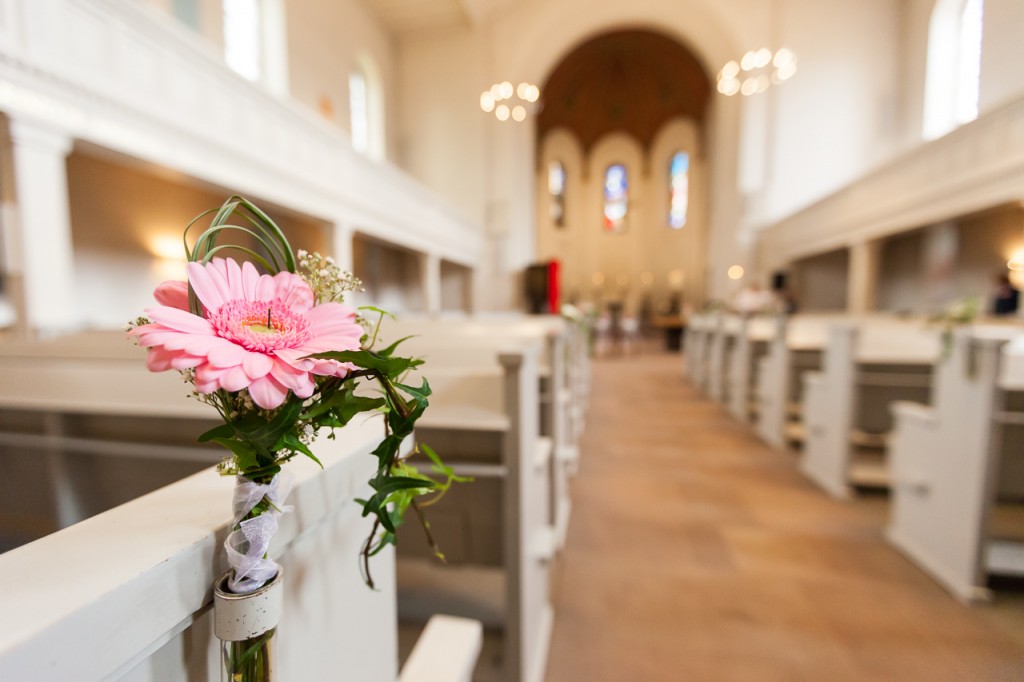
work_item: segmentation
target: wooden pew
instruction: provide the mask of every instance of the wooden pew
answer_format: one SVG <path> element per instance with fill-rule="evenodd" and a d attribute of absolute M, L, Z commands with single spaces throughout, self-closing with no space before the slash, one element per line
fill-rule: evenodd
<path fill-rule="evenodd" d="M 834 316 L 808 315 L 796 315 L 788 317 L 779 316 L 776 321 L 777 326 L 765 355 L 758 360 L 755 395 L 758 406 L 756 429 L 759 436 L 767 443 L 778 448 L 785 448 L 792 444 L 802 444 L 804 437 L 802 411 L 803 377 L 806 373 L 820 369 L 827 337 L 828 323 Z"/>
<path fill-rule="evenodd" d="M 966 601 L 988 599 L 991 595 L 987 582 L 990 575 L 1024 576 L 1024 329 L 966 328 L 955 332 L 951 354 L 936 367 L 933 407 L 907 402 L 893 404 L 895 426 L 889 454 L 892 468 L 892 509 L 887 534 L 890 541 L 957 597 Z"/>
<path fill-rule="evenodd" d="M 849 497 L 853 486 L 888 487 L 888 475 L 885 454 L 891 423 L 888 405 L 897 400 L 929 401 L 932 369 L 941 352 L 941 331 L 923 321 L 903 321 L 876 319 L 831 324 L 822 372 L 807 374 L 803 402 L 806 437 L 801 463 L 803 472 L 834 497 Z"/>
<path fill-rule="evenodd" d="M 426 559 L 431 553 L 412 522 L 399 529 L 399 612 L 404 619 L 417 620 L 440 610 L 479 619 L 487 626 L 503 631 L 503 673 L 510 682 L 541 680 L 544 671 L 553 617 L 549 596 L 549 573 L 557 542 L 549 511 L 552 454 L 552 440 L 539 434 L 539 363 L 543 348 L 542 339 L 505 338 L 505 350 L 496 350 L 490 342 L 458 343 L 454 340 L 424 336 L 420 348 L 436 344 L 427 355 L 433 392 L 431 408 L 418 423 L 418 437 L 438 450 L 459 473 L 476 477 L 474 484 L 456 487 L 447 494 L 443 505 L 431 509 L 431 530 L 448 558 L 448 566 Z"/>
<path fill-rule="evenodd" d="M 758 316 L 742 317 L 733 345 L 727 377 L 729 387 L 726 392 L 729 397 L 728 406 L 731 413 L 738 419 L 744 422 L 751 422 L 760 408 L 756 389 L 757 367 L 760 359 L 766 355 L 770 343 L 779 326 L 774 317 Z"/>

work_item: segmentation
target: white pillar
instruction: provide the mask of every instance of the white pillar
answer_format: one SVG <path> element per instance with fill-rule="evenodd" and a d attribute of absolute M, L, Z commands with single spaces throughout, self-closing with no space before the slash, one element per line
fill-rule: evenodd
<path fill-rule="evenodd" d="M 441 266 L 441 261 L 439 255 L 426 253 L 422 257 L 422 270 L 424 298 L 426 312 L 430 315 L 439 315 L 442 309 Z"/>
<path fill-rule="evenodd" d="M 332 239 L 332 254 L 336 263 L 341 270 L 354 273 L 353 237 L 353 231 L 350 226 L 339 220 L 334 223 Z"/>
<path fill-rule="evenodd" d="M 17 219 L 14 226 L 19 252 L 12 254 L 12 261 L 22 279 L 24 326 L 30 332 L 53 333 L 77 327 L 82 321 L 74 305 L 74 266 L 68 191 L 66 158 L 73 146 L 70 136 L 36 124 L 12 119 L 10 123 L 16 191 Z"/>
<path fill-rule="evenodd" d="M 852 313 L 864 313 L 874 310 L 876 306 L 877 291 L 882 241 L 876 240 L 854 244 L 850 249 L 847 291 L 847 312 Z"/>

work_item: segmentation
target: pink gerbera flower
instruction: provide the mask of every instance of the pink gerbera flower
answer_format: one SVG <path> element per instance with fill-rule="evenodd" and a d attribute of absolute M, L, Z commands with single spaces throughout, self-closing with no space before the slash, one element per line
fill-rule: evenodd
<path fill-rule="evenodd" d="M 232 392 L 247 389 L 255 404 L 265 409 L 274 409 L 284 402 L 290 389 L 298 398 L 310 398 L 315 388 L 313 375 L 344 377 L 353 365 L 327 360 L 306 359 L 313 353 L 359 349 L 363 328 L 355 322 L 355 312 L 343 304 L 331 302 L 315 305 L 314 294 L 301 277 L 289 272 L 261 276 L 249 261 L 240 266 L 235 260 L 215 258 L 206 265 L 188 262 L 188 280 L 204 308 L 205 318 L 189 312 L 185 282 L 164 282 L 154 293 L 160 305 L 145 310 L 150 322 L 131 331 L 148 350 L 147 365 L 151 371 L 195 368 L 195 389 L 204 394 L 222 389 Z"/>

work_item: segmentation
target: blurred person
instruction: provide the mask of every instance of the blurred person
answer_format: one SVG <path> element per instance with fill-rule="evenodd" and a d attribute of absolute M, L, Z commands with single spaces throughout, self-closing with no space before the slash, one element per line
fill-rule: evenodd
<path fill-rule="evenodd" d="M 1012 315 L 1018 312 L 1020 292 L 1013 286 L 1007 273 L 1000 273 L 996 278 L 996 288 L 993 296 L 992 309 L 992 314 L 997 316 Z"/>

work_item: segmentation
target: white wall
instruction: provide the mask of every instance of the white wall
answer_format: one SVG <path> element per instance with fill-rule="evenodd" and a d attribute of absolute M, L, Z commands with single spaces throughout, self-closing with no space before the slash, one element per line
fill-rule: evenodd
<path fill-rule="evenodd" d="M 983 42 L 979 102 L 979 114 L 991 110 L 1024 93 L 1024 71 L 1021 67 L 1024 62 L 1024 3 L 1019 0 L 984 0 L 984 11 Z"/>
<path fill-rule="evenodd" d="M 387 158 L 393 159 L 396 146 L 397 111 L 399 103 L 395 95 L 395 52 L 391 36 L 358 0 L 290 0 L 285 3 L 290 91 L 293 97 L 348 132 L 350 123 L 348 83 L 349 74 L 368 58 L 377 69 L 383 88 Z M 324 112 L 323 101 L 329 102 L 330 113 Z"/>
<path fill-rule="evenodd" d="M 509 133 L 511 124 L 500 124 L 478 110 L 478 94 L 498 80 L 527 80 L 542 84 L 555 65 L 582 40 L 623 26 L 649 28 L 667 33 L 689 47 L 704 62 L 711 80 L 721 65 L 751 47 L 770 46 L 773 29 L 798 55 L 801 68 L 793 79 L 758 102 L 716 96 L 709 111 L 707 149 L 710 191 L 707 277 L 710 295 L 723 296 L 729 287 L 724 270 L 733 262 L 748 262 L 756 226 L 810 202 L 859 175 L 904 144 L 898 47 L 903 28 L 902 3 L 886 0 L 852 3 L 839 0 L 784 0 L 774 29 L 769 4 L 744 0 L 713 2 L 706 0 L 638 0 L 628 3 L 593 3 L 586 0 L 530 1 L 497 13 L 478 28 L 417 35 L 398 46 L 401 77 L 403 164 L 419 179 L 475 216 L 487 217 L 499 235 L 506 226 L 532 234 L 535 213 L 521 214 L 535 188 L 509 176 L 523 168 L 535 178 L 533 133 Z M 502 242 L 505 268 L 513 269 L 533 259 L 535 246 L 529 238 Z M 746 177 L 746 196 L 741 199 L 737 177 Z M 740 145 L 743 134 L 751 144 Z M 493 306 L 504 302 L 492 296 Z"/>

